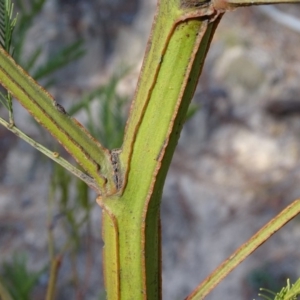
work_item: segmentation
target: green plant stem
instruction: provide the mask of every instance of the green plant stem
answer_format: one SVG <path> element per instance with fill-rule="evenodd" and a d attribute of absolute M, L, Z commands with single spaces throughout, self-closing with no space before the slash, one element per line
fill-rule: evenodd
<path fill-rule="evenodd" d="M 300 213 L 300 200 L 296 200 L 286 208 L 278 215 L 269 222 L 261 229 L 249 240 L 245 243 L 238 249 L 223 263 L 202 283 L 196 288 L 190 296 L 185 299 L 190 300 L 197 300 L 204 299 L 215 286 L 224 278 L 239 264 L 262 244 L 281 228 L 288 222 Z"/>
<path fill-rule="evenodd" d="M 59 153 L 51 151 L 34 140 L 32 139 L 20 130 L 15 126 L 11 126 L 11 124 L 3 119 L 1 117 L 0 119 L 0 124 L 7 128 L 10 131 L 23 140 L 42 153 L 63 167 L 80 179 L 93 189 L 97 191 L 98 187 L 94 180 L 89 176 L 75 167 L 63 158 L 59 156 Z"/>
<path fill-rule="evenodd" d="M 53 219 L 53 211 L 54 201 L 55 187 L 52 178 L 50 186 L 48 199 L 47 204 L 48 204 L 47 211 L 47 220 L 48 226 L 47 230 L 48 236 L 48 252 L 50 260 L 51 260 L 54 258 L 55 252 L 55 243 L 53 233 L 54 228 Z"/>
<path fill-rule="evenodd" d="M 57 276 L 61 263 L 62 257 L 60 256 L 56 256 L 51 260 L 50 271 L 50 276 L 48 285 L 47 289 L 46 298 L 44 299 L 49 300 L 53 300 L 55 299 L 56 285 L 57 280 Z"/>
<path fill-rule="evenodd" d="M 160 203 L 165 177 L 185 119 L 187 110 L 194 92 L 213 33 L 222 15 L 209 8 L 196 10 L 195 14 L 189 14 L 189 10 L 181 7 L 179 0 L 161 1 L 149 44 L 136 96 L 134 100 L 128 125 L 125 135 L 123 150 L 120 156 L 122 165 L 128 170 L 126 185 L 123 194 L 110 197 L 98 198 L 98 203 L 103 207 L 103 228 L 105 272 L 105 279 L 108 299 L 161 299 L 160 216 Z M 213 18 L 203 17 L 204 12 Z"/>
<path fill-rule="evenodd" d="M 65 112 L 64 108 L 60 105 L 20 67 L 14 61 L 0 46 L 0 83 L 32 114 L 34 118 L 50 132 L 77 161 L 88 174 L 93 177 L 97 185 L 97 191 L 99 194 L 108 195 L 116 192 L 116 185 L 113 179 L 114 173 L 110 158 L 110 152 L 94 139 L 75 119 L 71 117 Z"/>
<path fill-rule="evenodd" d="M 97 201 L 103 209 L 103 226 L 105 277 L 108 299 L 161 299 L 161 276 L 159 220 L 161 195 L 166 174 L 184 122 L 188 106 L 193 95 L 206 55 L 212 37 L 224 10 L 217 11 L 211 2 L 196 6 L 197 1 L 161 0 L 158 7 L 135 97 L 133 101 L 120 156 L 121 174 L 123 178 L 123 189 L 121 193 L 110 197 L 100 197 Z"/>
<path fill-rule="evenodd" d="M 190 101 L 194 93 L 210 42 L 220 19 L 225 11 L 233 7 L 255 4 L 272 3 L 280 1 L 238 0 L 216 0 L 212 2 L 192 0 L 160 0 L 136 94 L 132 106 L 120 155 L 113 156 L 99 144 L 69 116 L 65 112 L 54 100 L 8 57 L 7 53 L 0 49 L 0 81 L 45 128 L 70 152 L 97 184 L 98 190 L 103 196 L 96 199 L 103 209 L 103 226 L 105 277 L 108 300 L 144 299 L 161 299 L 161 287 L 160 208 L 160 202 L 165 178 L 174 152 Z M 207 294 L 229 269 L 224 268 L 219 279 L 215 275 L 208 280 L 205 288 Z M 237 264 L 236 255 L 230 258 L 231 268 Z M 247 243 L 239 258 L 250 251 Z M 299 0 L 279 2 L 299 2 Z M 119 183 L 121 188 L 117 189 Z"/>
<path fill-rule="evenodd" d="M 14 121 L 13 108 L 12 97 L 10 93 L 8 91 L 7 96 L 8 111 L 9 117 L 9 121 L 10 127 L 13 127 L 15 125 Z"/>

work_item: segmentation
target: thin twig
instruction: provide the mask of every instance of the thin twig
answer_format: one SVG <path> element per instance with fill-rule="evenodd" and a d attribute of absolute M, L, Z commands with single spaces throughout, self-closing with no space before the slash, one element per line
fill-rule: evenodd
<path fill-rule="evenodd" d="M 281 11 L 275 7 L 269 6 L 265 5 L 267 6 L 263 6 L 257 7 L 258 10 L 266 15 L 278 23 L 298 32 L 300 32 L 300 22 L 299 18 L 297 18 L 291 15 Z"/>
<path fill-rule="evenodd" d="M 187 300 L 199 300 L 204 299 L 215 286 L 219 284 L 222 279 L 223 279 L 239 264 L 262 244 L 294 217 L 300 213 L 300 200 L 296 200 L 286 208 L 269 222 L 261 229 L 250 239 L 245 243 L 238 249 L 225 261 L 208 277 L 185 299 Z"/>
<path fill-rule="evenodd" d="M 58 152 L 55 152 L 51 151 L 28 136 L 23 132 L 13 125 L 13 126 L 2 118 L 0 118 L 0 124 L 2 125 L 26 142 L 45 155 L 54 161 L 73 174 L 81 180 L 85 182 L 88 186 L 97 191 L 99 191 L 99 190 L 93 178 L 92 178 L 71 164 L 66 160 L 60 156 Z"/>
<path fill-rule="evenodd" d="M 59 255 L 57 256 L 51 260 L 50 275 L 49 283 L 48 284 L 46 296 L 46 300 L 54 300 L 56 289 L 56 285 L 58 272 L 61 264 L 62 258 L 63 257 Z"/>

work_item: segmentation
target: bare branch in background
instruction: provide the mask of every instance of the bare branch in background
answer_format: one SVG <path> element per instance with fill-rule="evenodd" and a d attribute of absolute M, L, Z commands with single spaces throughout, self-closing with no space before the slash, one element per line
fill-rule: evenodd
<path fill-rule="evenodd" d="M 269 17 L 273 20 L 280 24 L 281 24 L 289 28 L 298 32 L 300 32 L 300 19 L 299 19 L 276 8 L 272 6 L 264 5 L 266 6 L 263 6 L 257 7 L 258 10 Z"/>

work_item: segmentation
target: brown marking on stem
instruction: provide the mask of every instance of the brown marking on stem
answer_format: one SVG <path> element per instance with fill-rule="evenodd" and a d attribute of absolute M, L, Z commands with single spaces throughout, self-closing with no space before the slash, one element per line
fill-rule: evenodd
<path fill-rule="evenodd" d="M 96 168 L 97 172 L 99 172 L 101 170 L 101 166 L 97 163 Z"/>
<path fill-rule="evenodd" d="M 183 8 L 193 8 L 197 7 L 196 8 L 206 5 L 209 1 L 210 0 L 199 1 L 201 0 L 181 0 L 180 2 L 180 6 Z"/>
<path fill-rule="evenodd" d="M 122 184 L 122 179 L 120 171 L 121 171 L 120 169 L 119 154 L 120 154 L 122 150 L 120 149 L 112 149 L 110 153 L 110 157 L 113 169 L 113 180 L 115 184 L 117 191 L 121 188 Z"/>
<path fill-rule="evenodd" d="M 165 139 L 162 146 L 161 147 L 159 152 L 156 158 L 156 161 L 160 161 L 161 159 L 162 154 L 164 153 L 164 149 L 167 141 L 167 139 Z"/>

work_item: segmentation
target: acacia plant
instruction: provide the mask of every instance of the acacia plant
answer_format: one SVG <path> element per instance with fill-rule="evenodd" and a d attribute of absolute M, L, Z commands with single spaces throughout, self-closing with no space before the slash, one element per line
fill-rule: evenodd
<path fill-rule="evenodd" d="M 46 149 L 22 133 L 13 123 L 1 119 L 1 124 L 40 150 L 82 180 L 99 195 L 96 200 L 103 210 L 102 234 L 105 245 L 103 254 L 107 299 L 161 299 L 161 252 L 160 229 L 160 202 L 165 178 L 186 116 L 187 110 L 196 87 L 211 40 L 220 20 L 225 12 L 243 6 L 289 2 L 300 2 L 298 0 L 159 0 L 143 65 L 127 123 L 121 149 L 107 149 L 91 136 L 74 118 L 70 117 L 63 107 L 22 69 L 4 49 L 0 49 L 0 81 L 4 88 L 24 106 L 40 124 L 50 132 L 76 160 L 84 171 L 79 169 L 60 157 L 59 153 Z M 187 299 L 202 299 L 236 266 L 283 225 L 300 212 L 300 201 L 296 201 L 272 220 L 238 250 L 211 275 L 191 293 Z"/>

